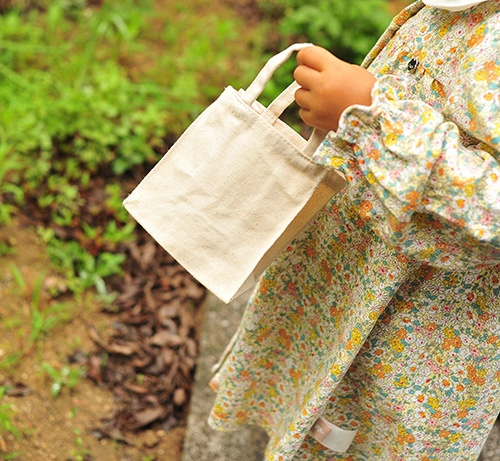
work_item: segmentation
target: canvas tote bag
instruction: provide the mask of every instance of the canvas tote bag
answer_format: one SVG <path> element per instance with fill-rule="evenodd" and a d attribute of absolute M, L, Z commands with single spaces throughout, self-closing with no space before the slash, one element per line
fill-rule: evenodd
<path fill-rule="evenodd" d="M 236 90 L 230 86 L 190 126 L 124 202 L 125 208 L 160 245 L 203 285 L 226 303 L 254 286 L 258 277 L 314 216 L 346 182 L 340 172 L 312 163 L 311 156 L 324 138 L 324 134 L 317 131 L 307 141 L 278 118 L 293 101 L 295 90 L 300 87 L 294 82 L 265 109 L 257 100 L 276 69 L 282 65 L 291 55 L 309 44 L 295 44 L 270 59 L 247 90 Z"/>

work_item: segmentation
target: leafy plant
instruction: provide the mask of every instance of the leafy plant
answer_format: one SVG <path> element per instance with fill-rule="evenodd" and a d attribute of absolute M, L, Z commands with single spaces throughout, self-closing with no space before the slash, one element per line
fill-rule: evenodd
<path fill-rule="evenodd" d="M 30 346 L 37 342 L 42 336 L 46 334 L 62 321 L 67 320 L 70 314 L 67 303 L 59 303 L 42 310 L 39 308 L 38 303 L 34 303 L 31 308 L 31 330 L 28 342 Z"/>
<path fill-rule="evenodd" d="M 373 46 L 383 31 L 389 24 L 392 17 L 387 8 L 387 3 L 383 0 L 317 0 L 303 2 L 296 8 L 288 11 L 280 26 L 280 31 L 284 36 L 302 38 L 329 49 L 340 58 L 349 62 L 359 63 Z"/>
<path fill-rule="evenodd" d="M 18 287 L 22 289 L 22 290 L 26 290 L 27 285 L 21 272 L 19 268 L 16 264 L 12 263 L 10 266 L 11 272 L 16 283 Z"/>
<path fill-rule="evenodd" d="M 43 362 L 40 367 L 52 378 L 51 391 L 52 397 L 57 397 L 60 393 L 63 387 L 70 389 L 73 389 L 81 380 L 87 371 L 84 367 L 72 368 L 67 365 L 63 366 L 60 370 L 57 369 L 47 362 Z"/>
<path fill-rule="evenodd" d="M 278 48 L 282 49 L 294 42 L 309 42 L 324 47 L 345 61 L 359 64 L 374 45 L 381 34 L 390 23 L 392 16 L 388 10 L 387 0 L 258 0 L 259 6 L 265 14 L 275 18 L 280 36 Z M 263 101 L 266 105 L 279 94 L 292 80 L 292 74 L 296 63 L 292 60 L 288 60 L 276 73 L 263 94 Z"/>
<path fill-rule="evenodd" d="M 121 264 L 125 261 L 125 255 L 120 253 L 100 252 L 95 256 L 85 249 L 76 241 L 65 241 L 52 237 L 48 242 L 48 252 L 50 256 L 59 269 L 65 276 L 68 281 L 68 285 L 74 292 L 80 292 L 88 288 L 94 287 L 103 301 L 108 302 L 112 301 L 113 295 L 108 292 L 104 279 L 113 275 L 122 274 Z"/>
<path fill-rule="evenodd" d="M 76 457 L 76 461 L 85 461 L 88 459 L 88 455 L 90 455 L 90 454 L 89 450 L 85 448 L 83 440 L 80 429 L 76 428 L 75 427 L 74 431 L 77 448 L 71 450 L 71 455 Z"/>
<path fill-rule="evenodd" d="M 19 363 L 23 355 L 23 352 L 15 352 L 15 353 L 8 355 L 0 361 L 0 369 L 10 369 Z"/>
<path fill-rule="evenodd" d="M 0 433 L 9 432 L 13 434 L 16 438 L 20 437 L 18 429 L 14 425 L 12 421 L 12 417 L 14 413 L 12 408 L 12 404 L 0 403 Z M 1 402 L 8 388 L 4 386 L 0 386 L 0 402 Z"/>
<path fill-rule="evenodd" d="M 215 15 L 201 16 L 193 14 L 193 6 L 176 0 L 162 20 L 166 25 L 161 33 L 147 26 L 157 19 L 152 0 L 125 0 L 119 3 L 106 1 L 98 8 L 92 8 L 83 0 L 56 0 L 48 3 L 46 9 L 11 10 L 0 16 L 0 167 L 0 224 L 7 221 L 22 207 L 36 208 L 49 231 L 42 231 L 55 267 L 67 276 L 69 289 L 77 292 L 93 286 L 105 302 L 111 302 L 114 296 L 106 287 L 106 278 L 120 274 L 124 257 L 120 252 L 120 244 L 134 238 L 135 226 L 121 204 L 124 192 L 119 179 L 141 164 L 149 168 L 165 151 L 166 139 L 175 139 L 228 82 L 228 74 L 239 75 L 240 81 L 256 61 L 233 59 L 239 54 L 239 22 Z M 89 209 L 91 222 L 83 221 L 81 216 L 87 197 L 95 192 L 96 177 L 116 175 L 118 180 L 104 185 L 102 202 Z M 169 53 L 158 53 L 159 49 L 171 49 Z M 144 69 L 141 62 L 153 63 Z M 255 42 L 255 56 L 260 51 Z M 239 84 L 237 77 L 230 83 Z"/>

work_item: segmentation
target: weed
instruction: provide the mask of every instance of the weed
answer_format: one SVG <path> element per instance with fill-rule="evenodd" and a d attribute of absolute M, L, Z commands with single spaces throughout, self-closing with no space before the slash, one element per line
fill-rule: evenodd
<path fill-rule="evenodd" d="M 69 319 L 71 315 L 71 311 L 68 307 L 69 303 L 61 303 L 55 304 L 43 310 L 39 308 L 38 304 L 33 303 L 30 311 L 31 317 L 31 332 L 28 341 L 29 346 L 31 346 L 37 342 L 42 336 L 46 334 L 61 322 Z"/>
<path fill-rule="evenodd" d="M 63 388 L 64 387 L 72 389 L 79 383 L 86 372 L 85 367 L 73 368 L 66 365 L 59 370 L 57 369 L 47 362 L 42 362 L 41 367 L 52 379 L 51 390 L 51 394 L 54 398 L 58 396 Z"/>
<path fill-rule="evenodd" d="M 130 222 L 130 216 L 125 209 L 122 204 L 124 197 L 122 186 L 118 183 L 114 183 L 106 185 L 105 190 L 107 197 L 104 202 L 106 209 L 114 214 L 118 221 L 124 223 Z"/>
<path fill-rule="evenodd" d="M 91 453 L 85 448 L 84 444 L 83 439 L 81 436 L 81 431 L 75 427 L 74 431 L 75 437 L 75 442 L 77 446 L 77 448 L 71 450 L 71 455 L 76 457 L 76 461 L 85 461 Z"/>
<path fill-rule="evenodd" d="M 0 434 L 5 432 L 9 432 L 15 436 L 16 438 L 20 438 L 19 432 L 12 422 L 12 418 L 14 411 L 12 408 L 12 404 L 2 404 L 1 402 L 8 388 L 4 386 L 0 386 Z"/>
<path fill-rule="evenodd" d="M 0 363 L 0 369 L 10 369 L 13 367 L 18 364 L 23 355 L 23 352 L 17 352 L 6 356 L 6 358 L 1 360 Z"/>
<path fill-rule="evenodd" d="M 387 8 L 386 2 L 382 0 L 318 0 L 301 2 L 294 10 L 290 10 L 280 25 L 280 29 L 283 35 L 289 37 L 303 37 L 334 52 L 338 57 L 350 62 L 360 63 L 383 31 L 390 24 L 391 16 Z"/>
<path fill-rule="evenodd" d="M 80 215 L 91 186 L 91 178 L 104 170 L 120 176 L 139 165 L 152 165 L 165 150 L 165 138 L 176 138 L 228 82 L 238 86 L 238 78 L 228 81 L 228 75 L 254 74 L 257 68 L 258 42 L 253 43 L 255 50 L 248 59 L 233 59 L 240 56 L 239 30 L 241 25 L 237 20 L 217 16 L 193 14 L 193 6 L 175 0 L 163 18 L 156 17 L 151 0 L 106 2 L 99 8 L 86 8 L 84 0 L 54 0 L 44 10 L 32 10 L 27 15 L 13 9 L 0 16 L 0 181 L 0 223 L 8 222 L 11 216 L 28 202 L 40 210 L 49 227 L 67 229 L 84 228 L 85 240 L 58 239 L 53 231 L 43 231 L 53 264 L 66 276 L 68 288 L 76 293 L 94 286 L 103 302 L 111 303 L 116 296 L 106 288 L 106 278 L 119 274 L 125 257 L 118 250 L 120 244 L 134 238 L 135 226 L 122 206 L 123 191 L 118 181 L 105 186 L 103 208 L 111 218 L 99 226 L 81 223 Z M 147 25 L 159 20 L 166 24 L 161 33 Z M 146 69 L 132 64 L 145 61 L 154 63 Z M 130 63 L 141 72 L 129 71 L 122 63 Z M 157 53 L 161 49 L 173 50 L 168 53 Z"/>
<path fill-rule="evenodd" d="M 0 256 L 5 256 L 13 254 L 15 254 L 17 251 L 15 239 L 10 237 L 5 237 L 7 238 L 0 238 Z M 0 203 L 0 207 L 1 209 L 1 205 Z M 0 213 L 1 215 L 1 210 Z M 0 223 L 1 225 L 1 220 Z"/>
<path fill-rule="evenodd" d="M 72 407 L 69 413 L 69 417 L 73 419 L 74 418 L 75 418 L 79 410 L 79 408 L 75 406 L 73 407 Z"/>
<path fill-rule="evenodd" d="M 15 452 L 13 453 L 1 453 L 0 456 L 3 461 L 8 461 L 13 460 L 19 457 L 20 453 L 19 452 Z"/>
<path fill-rule="evenodd" d="M 40 293 L 43 282 L 45 278 L 45 274 L 43 273 L 38 276 L 38 277 L 35 282 L 33 289 L 31 303 L 33 309 L 39 309 Z"/>
<path fill-rule="evenodd" d="M 21 272 L 19 268 L 16 264 L 12 263 L 10 266 L 11 272 L 15 282 L 16 282 L 17 286 L 23 290 L 23 291 L 27 289 L 27 285 Z"/>

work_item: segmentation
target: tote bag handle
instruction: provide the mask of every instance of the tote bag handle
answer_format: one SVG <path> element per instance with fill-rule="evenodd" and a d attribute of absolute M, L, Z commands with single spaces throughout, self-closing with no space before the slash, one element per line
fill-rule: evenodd
<path fill-rule="evenodd" d="M 280 67 L 291 57 L 293 53 L 314 45 L 307 43 L 297 43 L 290 46 L 284 50 L 272 57 L 268 61 L 245 92 L 244 99 L 250 105 L 252 105 L 262 93 L 265 87 L 268 83 L 276 70 Z"/>
<path fill-rule="evenodd" d="M 293 53 L 314 45 L 307 43 L 298 43 L 290 46 L 281 52 L 269 59 L 268 61 L 247 89 L 241 94 L 245 102 L 251 106 L 263 92 L 265 87 L 269 82 L 276 70 L 280 67 L 291 57 Z M 295 81 L 285 89 L 269 106 L 264 112 L 263 115 L 272 125 L 289 105 L 293 104 L 295 91 L 301 87 Z M 304 154 L 311 156 L 321 143 L 327 134 L 315 128 L 312 133 L 307 143 Z"/>

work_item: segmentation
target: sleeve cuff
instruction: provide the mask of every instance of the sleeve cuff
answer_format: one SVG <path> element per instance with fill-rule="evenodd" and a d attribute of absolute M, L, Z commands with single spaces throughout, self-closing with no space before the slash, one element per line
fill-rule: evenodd
<path fill-rule="evenodd" d="M 359 197 L 359 202 L 378 201 L 376 206 L 363 205 L 369 212 L 365 219 L 375 218 L 385 221 L 394 231 L 401 232 L 410 221 L 413 214 L 423 199 L 423 193 L 434 165 L 444 149 L 458 149 L 459 139 L 458 127 L 450 122 L 445 122 L 442 115 L 420 100 L 412 99 L 411 88 L 404 78 L 388 75 L 379 78 L 372 89 L 372 106 L 355 105 L 348 108 L 342 114 L 337 132 L 331 132 L 313 156 L 314 162 L 341 169 L 351 183 L 366 181 L 369 187 L 359 187 L 359 191 L 369 189 L 369 193 L 364 197 Z"/>

